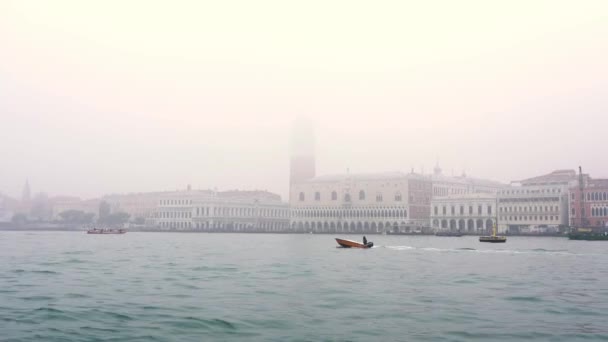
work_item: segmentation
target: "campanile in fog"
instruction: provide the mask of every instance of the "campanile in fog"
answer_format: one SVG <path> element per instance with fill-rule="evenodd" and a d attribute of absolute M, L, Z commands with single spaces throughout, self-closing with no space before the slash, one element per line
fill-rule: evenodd
<path fill-rule="evenodd" d="M 314 151 L 315 147 L 314 130 L 312 122 L 305 119 L 298 119 L 294 124 L 292 131 L 291 144 L 290 169 L 290 184 L 298 183 L 315 177 L 315 155 Z"/>

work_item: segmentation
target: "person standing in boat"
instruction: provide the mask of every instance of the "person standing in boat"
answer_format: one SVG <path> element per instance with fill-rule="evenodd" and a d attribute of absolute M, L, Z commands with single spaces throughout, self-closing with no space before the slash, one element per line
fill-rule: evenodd
<path fill-rule="evenodd" d="M 366 236 L 363 236 L 363 244 L 366 245 L 367 245 L 367 241 Z"/>

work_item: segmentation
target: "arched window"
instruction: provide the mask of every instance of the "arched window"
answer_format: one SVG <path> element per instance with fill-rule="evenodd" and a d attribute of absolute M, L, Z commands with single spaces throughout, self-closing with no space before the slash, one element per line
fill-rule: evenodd
<path fill-rule="evenodd" d="M 398 191 L 395 195 L 395 201 L 400 202 L 402 199 L 401 193 L 399 192 Z"/>
<path fill-rule="evenodd" d="M 337 200 L 337 195 L 336 191 L 333 191 L 331 195 L 331 199 L 333 200 Z"/>
<path fill-rule="evenodd" d="M 315 199 L 316 201 L 320 201 L 320 192 L 315 192 Z"/>
<path fill-rule="evenodd" d="M 303 201 L 305 200 L 305 196 L 304 192 L 300 192 L 299 195 L 299 201 Z"/>
<path fill-rule="evenodd" d="M 383 200 L 382 193 L 377 193 L 376 197 L 376 201 L 378 202 L 382 202 Z"/>
<path fill-rule="evenodd" d="M 360 189 L 359 196 L 359 200 L 365 200 L 365 191 L 361 190 Z"/>
<path fill-rule="evenodd" d="M 350 194 L 346 193 L 344 196 L 344 201 L 347 202 L 351 202 L 351 198 Z"/>

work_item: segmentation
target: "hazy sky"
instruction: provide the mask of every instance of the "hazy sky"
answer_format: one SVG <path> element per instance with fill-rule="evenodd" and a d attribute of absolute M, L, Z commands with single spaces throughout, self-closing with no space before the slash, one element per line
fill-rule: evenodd
<path fill-rule="evenodd" d="M 290 127 L 295 118 L 305 116 L 316 122 L 317 173 L 394 171 L 431 170 L 438 158 L 446 173 L 460 173 L 507 181 L 580 165 L 595 177 L 608 175 L 608 1 L 207 1 L 54 1 L 0 0 L 0 192 L 18 196 L 27 177 L 34 191 L 90 197 L 113 192 L 134 192 L 194 187 L 228 189 L 265 189 L 287 195 Z"/>

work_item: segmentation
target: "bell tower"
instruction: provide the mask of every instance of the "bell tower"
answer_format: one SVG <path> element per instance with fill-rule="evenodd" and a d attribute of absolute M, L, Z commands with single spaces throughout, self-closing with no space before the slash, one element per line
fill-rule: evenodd
<path fill-rule="evenodd" d="M 314 128 L 311 121 L 303 119 L 298 119 L 294 124 L 292 131 L 290 161 L 290 185 L 301 182 L 308 179 L 314 178 L 316 174 L 315 169 L 315 155 L 314 151 L 315 147 Z"/>
<path fill-rule="evenodd" d="M 22 191 L 22 196 L 21 201 L 26 204 L 30 204 L 29 203 L 31 199 L 31 192 L 29 184 L 29 180 L 26 180 L 25 184 Z"/>

